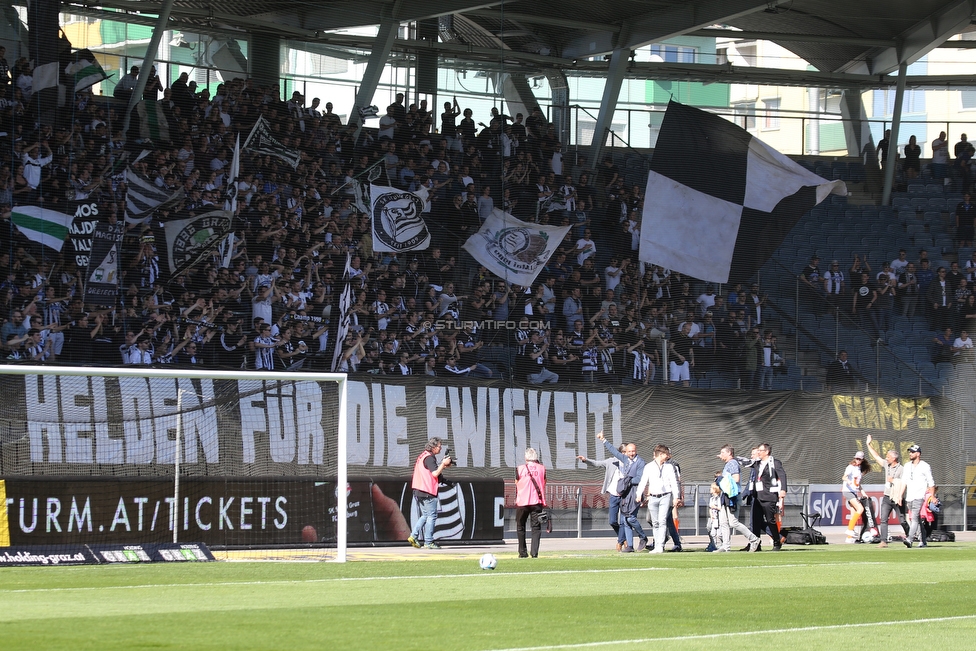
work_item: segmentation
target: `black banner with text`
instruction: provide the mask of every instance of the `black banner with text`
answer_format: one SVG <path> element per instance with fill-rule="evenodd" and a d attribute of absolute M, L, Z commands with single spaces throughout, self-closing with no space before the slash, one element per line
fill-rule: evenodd
<path fill-rule="evenodd" d="M 882 452 L 920 444 L 939 484 L 963 483 L 966 441 L 964 413 L 950 400 L 934 397 L 903 398 L 860 394 L 825 394 L 615 387 L 593 384 L 538 387 L 511 386 L 502 382 L 365 376 L 348 382 L 348 474 L 380 481 L 405 479 L 429 437 L 440 436 L 455 452 L 457 468 L 448 473 L 473 479 L 511 479 L 528 446 L 537 450 L 553 481 L 592 481 L 594 473 L 577 460 L 578 455 L 601 460 L 608 454 L 594 437 L 601 430 L 614 445 L 632 440 L 646 459 L 658 442 L 670 446 L 687 480 L 709 480 L 721 466 L 714 455 L 728 442 L 744 455 L 757 443 L 770 442 L 774 455 L 783 462 L 792 482 L 835 483 L 855 450 L 863 449 L 865 436 L 871 433 Z M 172 475 L 177 449 L 177 423 L 181 432 L 181 472 L 192 477 L 335 477 L 337 441 L 337 385 L 313 382 L 279 383 L 245 379 L 238 380 L 117 378 L 53 376 L 1 376 L 0 474 L 7 476 L 86 476 L 137 477 Z M 177 414 L 178 394 L 182 393 L 182 414 Z"/>

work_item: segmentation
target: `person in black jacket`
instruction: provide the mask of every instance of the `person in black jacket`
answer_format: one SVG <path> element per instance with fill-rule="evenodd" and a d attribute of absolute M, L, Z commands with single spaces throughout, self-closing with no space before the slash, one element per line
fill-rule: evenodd
<path fill-rule="evenodd" d="M 787 476 L 780 461 L 771 457 L 771 445 L 763 442 L 758 448 L 759 462 L 756 468 L 756 479 L 754 487 L 755 509 L 755 519 L 753 533 L 761 537 L 767 526 L 773 540 L 773 551 L 779 551 L 782 545 L 777 520 L 777 514 L 783 515 L 787 488 Z"/>

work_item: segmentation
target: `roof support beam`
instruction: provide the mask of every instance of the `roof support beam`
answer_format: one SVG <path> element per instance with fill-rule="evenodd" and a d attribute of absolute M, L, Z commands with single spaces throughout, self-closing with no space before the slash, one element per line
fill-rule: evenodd
<path fill-rule="evenodd" d="M 846 66 L 839 71 L 863 74 L 886 75 L 898 70 L 901 63 L 911 64 L 940 45 L 948 38 L 968 27 L 976 11 L 975 0 L 958 0 L 944 6 L 936 12 L 917 23 L 899 36 L 898 45 L 887 48 L 871 55 L 867 61 L 860 61 L 850 66 Z"/>
<path fill-rule="evenodd" d="M 504 19 L 526 24 L 560 27 L 571 29 L 600 30 L 615 33 L 620 30 L 620 25 L 608 23 L 595 23 L 551 16 L 544 16 L 508 11 L 504 11 Z M 485 10 L 464 11 L 467 16 L 490 18 L 501 18 L 499 11 Z"/>
<path fill-rule="evenodd" d="M 594 30 L 570 40 L 562 49 L 561 55 L 565 58 L 591 57 L 609 52 L 616 47 L 629 48 L 685 34 L 718 23 L 729 22 L 740 16 L 767 9 L 771 3 L 766 0 L 700 0 L 696 2 L 678 3 L 662 11 L 654 11 L 627 21 L 628 36 L 615 44 L 614 34 Z"/>
<path fill-rule="evenodd" d="M 617 47 L 612 53 L 599 112 L 594 130 L 590 164 L 591 169 L 595 169 L 600 159 L 613 118 L 629 59 L 630 47 Z"/>
<path fill-rule="evenodd" d="M 688 33 L 688 35 L 715 38 L 725 38 L 751 40 L 765 40 L 775 42 L 793 42 L 824 43 L 863 46 L 868 47 L 892 47 L 896 43 L 891 39 L 870 39 L 853 36 L 828 36 L 809 34 L 799 34 L 753 31 L 741 31 L 725 29 L 700 29 Z"/>
<path fill-rule="evenodd" d="M 894 179 L 894 173 L 898 154 L 897 147 L 899 131 L 901 120 L 906 81 L 907 63 L 903 62 L 899 67 L 891 128 L 891 134 L 887 151 L 884 173 L 884 182 L 881 205 L 890 205 L 891 195 Z"/>
<path fill-rule="evenodd" d="M 354 105 L 350 112 L 348 123 L 354 123 L 362 127 L 362 120 L 359 114 L 359 109 L 370 105 L 398 32 L 399 20 L 387 19 L 380 23 L 379 32 L 375 40 L 373 49 L 359 88 Z"/>
<path fill-rule="evenodd" d="M 140 70 L 135 89 L 131 93 L 123 122 L 123 135 L 128 133 L 132 112 L 137 103 L 143 99 L 143 95 L 154 63 L 159 44 L 168 26 L 169 17 L 175 0 L 166 0 L 161 8 L 148 46 L 144 57 L 143 64 Z"/>

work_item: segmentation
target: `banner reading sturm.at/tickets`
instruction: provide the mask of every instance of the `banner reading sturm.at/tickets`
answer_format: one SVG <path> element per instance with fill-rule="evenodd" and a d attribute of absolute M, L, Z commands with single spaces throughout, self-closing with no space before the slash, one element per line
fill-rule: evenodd
<path fill-rule="evenodd" d="M 593 473 L 577 461 L 577 454 L 600 460 L 607 455 L 594 436 L 601 431 L 615 444 L 631 440 L 646 454 L 658 443 L 670 445 L 687 481 L 709 481 L 720 467 L 714 454 L 728 442 L 744 453 L 759 442 L 771 443 L 774 456 L 782 460 L 792 481 L 800 483 L 835 483 L 855 450 L 863 448 L 865 435 L 871 434 L 884 451 L 892 447 L 904 452 L 910 444 L 919 443 L 940 484 L 964 483 L 965 450 L 974 448 L 961 411 L 953 402 L 940 398 L 903 398 L 856 394 L 817 394 L 617 387 L 583 383 L 548 385 L 544 388 L 486 381 L 364 376 L 350 381 L 347 443 L 350 474 L 381 480 L 409 478 L 414 461 L 431 435 L 441 437 L 454 451 L 463 477 L 509 479 L 530 445 L 538 451 L 554 482 L 593 480 Z M 335 469 L 337 393 L 332 383 L 192 380 L 0 375 L 0 475 L 171 476 L 175 459 L 178 389 L 182 389 L 182 473 L 192 476 L 330 477 Z"/>
<path fill-rule="evenodd" d="M 172 541 L 175 527 L 180 540 L 216 546 L 288 545 L 336 542 L 336 480 L 273 478 L 227 479 L 198 477 L 181 481 L 179 500 L 175 498 L 172 478 L 112 479 L 58 479 L 33 477 L 6 479 L 9 546 L 114 544 L 107 555 L 96 549 L 100 562 L 167 560 L 181 560 L 168 550 L 158 558 L 153 550 L 146 549 L 146 558 L 131 556 L 144 550 L 118 547 Z M 420 514 L 408 479 L 376 482 L 355 479 L 347 484 L 348 542 L 371 543 L 405 540 Z M 501 540 L 504 530 L 504 483 L 501 479 L 468 481 L 455 472 L 455 480 L 443 482 L 438 495 L 440 512 L 434 537 L 439 540 L 470 541 Z M 80 562 L 86 559 L 54 559 L 49 562 Z"/>

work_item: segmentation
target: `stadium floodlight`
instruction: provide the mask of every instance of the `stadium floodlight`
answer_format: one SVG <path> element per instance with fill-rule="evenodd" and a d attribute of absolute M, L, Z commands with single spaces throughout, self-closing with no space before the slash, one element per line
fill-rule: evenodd
<path fill-rule="evenodd" d="M 9 365 L 0 370 L 0 387 L 6 402 L 1 406 L 0 473 L 10 486 L 14 482 L 44 484 L 43 491 L 9 506 L 11 528 L 17 521 L 19 534 L 34 541 L 43 533 L 70 537 L 73 542 L 101 544 L 122 531 L 129 541 L 143 535 L 147 542 L 169 542 L 185 542 L 196 533 L 219 534 L 228 546 L 260 547 L 263 540 L 286 544 L 336 542 L 335 562 L 346 562 L 348 497 L 347 446 L 347 377 L 345 373 L 285 372 L 128 367 L 112 368 Z M 63 487 L 78 478 L 92 484 L 140 486 L 132 490 L 156 491 L 153 498 L 112 487 L 102 499 L 74 493 Z M 223 495 L 218 488 L 226 485 L 240 490 Z M 169 491 L 166 481 L 171 471 L 173 483 Z"/>

